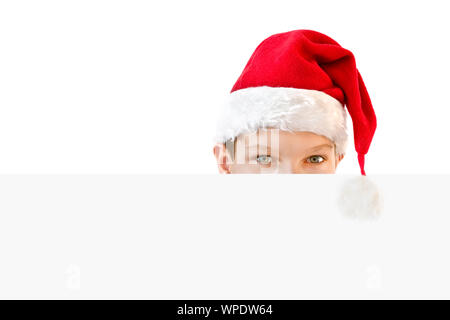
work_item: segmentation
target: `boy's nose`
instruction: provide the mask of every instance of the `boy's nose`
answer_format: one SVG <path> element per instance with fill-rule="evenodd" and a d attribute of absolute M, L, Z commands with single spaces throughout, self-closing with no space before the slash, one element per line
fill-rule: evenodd
<path fill-rule="evenodd" d="M 273 171 L 273 173 L 284 174 L 288 174 L 301 173 L 301 169 L 297 168 L 296 165 L 295 161 L 291 160 L 284 160 L 286 161 L 281 161 L 274 164 Z"/>

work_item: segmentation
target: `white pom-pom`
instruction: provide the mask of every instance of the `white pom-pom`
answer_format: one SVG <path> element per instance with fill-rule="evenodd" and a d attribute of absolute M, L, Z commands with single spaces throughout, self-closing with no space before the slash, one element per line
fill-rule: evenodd
<path fill-rule="evenodd" d="M 383 203 L 382 195 L 377 185 L 366 176 L 362 175 L 348 180 L 340 187 L 337 201 L 339 209 L 343 215 L 350 218 L 364 220 L 375 219 L 379 217 L 382 211 Z"/>

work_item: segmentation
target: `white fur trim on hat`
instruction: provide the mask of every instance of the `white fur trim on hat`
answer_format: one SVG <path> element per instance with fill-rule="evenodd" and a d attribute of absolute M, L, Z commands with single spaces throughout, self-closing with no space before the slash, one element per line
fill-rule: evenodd
<path fill-rule="evenodd" d="M 261 128 L 277 128 L 281 130 L 294 132 L 299 131 L 306 131 L 325 136 L 336 144 L 336 153 L 345 154 L 348 138 L 346 121 L 347 117 L 345 108 L 338 100 L 323 92 L 317 90 L 280 87 L 258 86 L 233 91 L 222 106 L 218 120 L 215 141 L 223 143 L 244 133 L 252 133 Z"/>

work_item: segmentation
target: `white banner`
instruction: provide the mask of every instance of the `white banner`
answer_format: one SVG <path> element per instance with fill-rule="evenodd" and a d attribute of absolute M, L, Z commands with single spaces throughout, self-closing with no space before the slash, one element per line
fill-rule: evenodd
<path fill-rule="evenodd" d="M 0 298 L 87 299 L 95 298 L 152 299 L 224 299 L 383 298 L 450 298 L 449 217 L 448 188 L 450 175 L 374 175 L 369 178 L 378 188 L 382 205 L 376 216 L 347 216 L 340 205 L 345 186 L 355 176 L 335 175 L 244 175 L 0 175 Z"/>

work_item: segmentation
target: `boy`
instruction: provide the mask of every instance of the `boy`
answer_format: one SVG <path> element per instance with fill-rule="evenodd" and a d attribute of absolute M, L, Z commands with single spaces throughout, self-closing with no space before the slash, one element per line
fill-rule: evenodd
<path fill-rule="evenodd" d="M 311 30 L 295 30 L 273 35 L 261 42 L 248 61 L 242 73 L 233 87 L 227 101 L 222 108 L 218 121 L 214 152 L 220 173 L 335 173 L 337 166 L 344 156 L 347 144 L 346 115 L 345 105 L 353 121 L 354 138 L 361 174 L 365 176 L 363 156 L 367 153 L 376 128 L 376 117 L 368 94 L 352 53 L 324 34 Z"/>
<path fill-rule="evenodd" d="M 318 135 L 308 131 L 292 133 L 273 128 L 259 129 L 256 133 L 242 134 L 224 144 L 219 144 L 215 147 L 214 152 L 216 156 L 220 173 L 298 173 L 325 174 L 334 173 L 338 164 L 342 159 L 344 155 L 337 153 L 335 143 L 324 136 Z"/>
<path fill-rule="evenodd" d="M 337 166 L 344 156 L 343 154 L 338 154 L 336 150 L 336 143 L 325 137 L 311 132 L 303 131 L 293 133 L 272 128 L 266 130 L 260 129 L 255 133 L 242 134 L 224 144 L 217 144 L 214 150 L 220 173 L 335 173 Z"/>

